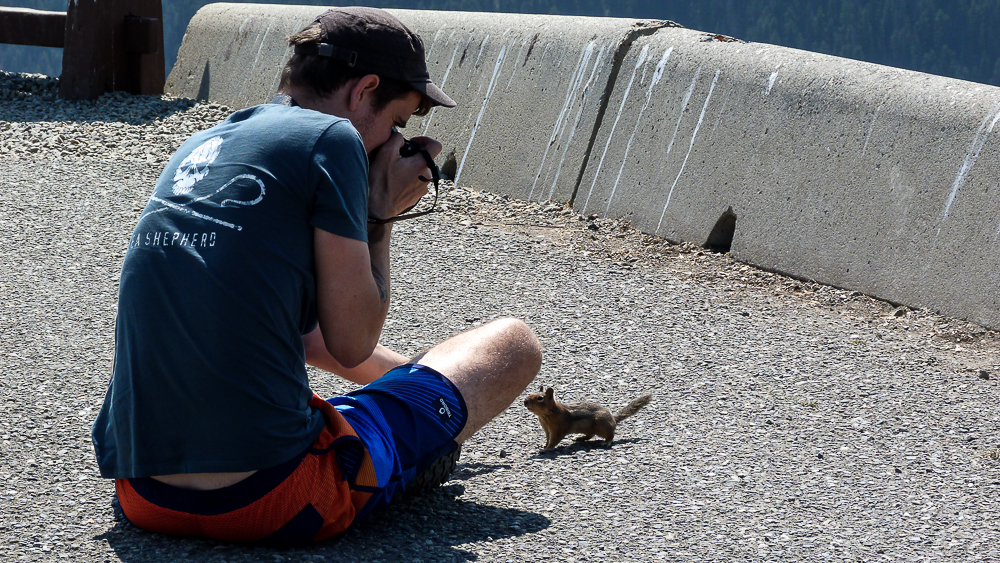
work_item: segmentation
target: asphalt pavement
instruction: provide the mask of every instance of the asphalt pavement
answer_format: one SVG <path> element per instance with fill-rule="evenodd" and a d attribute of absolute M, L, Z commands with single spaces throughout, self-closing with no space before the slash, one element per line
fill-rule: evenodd
<path fill-rule="evenodd" d="M 442 212 L 399 224 L 394 231 L 393 301 L 383 343 L 409 355 L 461 330 L 504 316 L 524 318 L 544 342 L 545 358 L 536 385 L 554 386 L 558 400 L 594 400 L 616 410 L 640 394 L 653 392 L 653 402 L 619 427 L 613 446 L 565 441 L 553 452 L 540 451 L 545 438 L 536 418 L 517 402 L 466 444 L 454 478 L 432 493 L 404 501 L 358 524 L 339 539 L 300 549 L 264 548 L 158 535 L 139 530 L 114 517 L 112 483 L 98 477 L 89 432 L 109 379 L 118 273 L 132 228 L 171 149 L 190 130 L 226 114 L 225 107 L 113 95 L 90 105 L 61 105 L 34 93 L 0 102 L 0 561 L 152 562 L 461 561 L 1000 561 L 1000 403 L 1000 338 L 977 326 L 883 303 L 859 294 L 757 270 L 717 254 L 648 237 L 613 219 L 580 217 L 563 205 L 520 202 L 485 191 L 445 186 Z M 324 372 L 311 371 L 314 389 L 323 396 L 349 391 L 352 385 Z"/>

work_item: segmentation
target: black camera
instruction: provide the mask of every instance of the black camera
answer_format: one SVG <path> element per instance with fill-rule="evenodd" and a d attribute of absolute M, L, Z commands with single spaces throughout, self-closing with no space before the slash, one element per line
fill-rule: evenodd
<path fill-rule="evenodd" d="M 406 139 L 400 149 L 400 156 L 405 158 L 412 156 L 420 152 L 422 148 L 419 144 L 411 140 Z"/>
<path fill-rule="evenodd" d="M 422 181 L 429 182 L 433 181 L 436 189 L 440 178 L 440 172 L 438 167 L 426 148 L 411 140 L 406 139 L 400 149 L 400 156 L 404 158 L 410 157 L 418 154 L 422 155 L 428 168 L 431 172 L 432 178 L 419 177 Z"/>

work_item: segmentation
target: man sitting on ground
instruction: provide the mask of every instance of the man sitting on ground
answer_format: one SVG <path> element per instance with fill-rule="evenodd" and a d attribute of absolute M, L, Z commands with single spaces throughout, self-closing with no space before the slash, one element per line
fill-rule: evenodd
<path fill-rule="evenodd" d="M 533 379 L 542 363 L 540 343 L 523 321 L 500 319 L 448 339 L 411 360 L 378 344 L 389 305 L 391 219 L 415 204 L 427 192 L 427 165 L 420 155 L 401 157 L 403 137 L 393 129 L 436 105 L 452 107 L 456 104 L 429 79 L 420 38 L 387 12 L 366 8 L 339 8 L 325 11 L 312 25 L 288 38 L 295 51 L 283 71 L 279 97 L 269 103 L 236 112 L 223 123 L 190 137 L 170 160 L 134 230 L 121 272 L 113 376 L 92 433 L 102 477 L 113 478 L 124 515 L 138 527 L 169 534 L 203 536 L 228 541 L 302 542 L 332 538 L 403 490 L 440 483 L 454 465 L 460 444 L 509 405 Z M 310 391 L 305 363 L 326 369 L 365 386 L 344 396 L 323 400 Z M 435 157 L 442 146 L 431 138 L 412 139 Z"/>

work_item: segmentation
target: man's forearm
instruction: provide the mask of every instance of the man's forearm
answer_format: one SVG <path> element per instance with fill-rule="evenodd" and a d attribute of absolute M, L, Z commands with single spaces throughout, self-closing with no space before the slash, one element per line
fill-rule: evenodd
<path fill-rule="evenodd" d="M 371 262 L 372 276 L 377 287 L 382 308 L 382 315 L 383 321 L 387 313 L 390 300 L 390 237 L 392 228 L 391 224 L 371 224 L 368 228 L 368 243 Z"/>
<path fill-rule="evenodd" d="M 389 306 L 390 287 L 389 268 L 389 226 L 373 226 L 369 231 L 369 243 L 339 236 L 317 228 L 315 236 L 317 310 L 326 348 L 340 364 L 349 368 L 356 366 L 369 358 L 378 343 Z"/>
<path fill-rule="evenodd" d="M 346 368 L 331 354 L 321 327 L 303 337 L 307 363 L 334 373 L 356 383 L 363 384 L 373 381 L 390 369 L 405 362 L 405 357 L 378 344 L 366 360 L 352 368 Z M 388 311 L 390 300 L 390 277 L 389 273 L 391 224 L 371 224 L 368 228 L 368 252 L 372 277 L 378 293 L 377 310 L 370 308 L 364 314 L 378 315 L 378 325 L 382 326 Z"/>

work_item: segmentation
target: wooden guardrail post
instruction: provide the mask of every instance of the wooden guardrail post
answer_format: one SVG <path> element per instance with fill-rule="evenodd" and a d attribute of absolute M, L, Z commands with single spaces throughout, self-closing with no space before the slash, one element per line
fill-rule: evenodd
<path fill-rule="evenodd" d="M 70 3 L 68 8 L 63 57 L 63 72 L 60 78 L 60 97 L 72 99 L 93 99 L 105 92 L 123 90 L 135 94 L 161 94 L 165 80 L 163 44 L 162 7 L 160 0 L 78 0 Z"/>
<path fill-rule="evenodd" d="M 60 97 L 70 99 L 93 99 L 106 92 L 122 90 L 135 94 L 152 95 L 162 94 L 165 78 L 162 12 L 161 0 L 74 0 L 69 3 L 67 13 L 0 7 L 0 43 L 5 43 L 63 48 L 62 73 L 60 77 Z"/>

